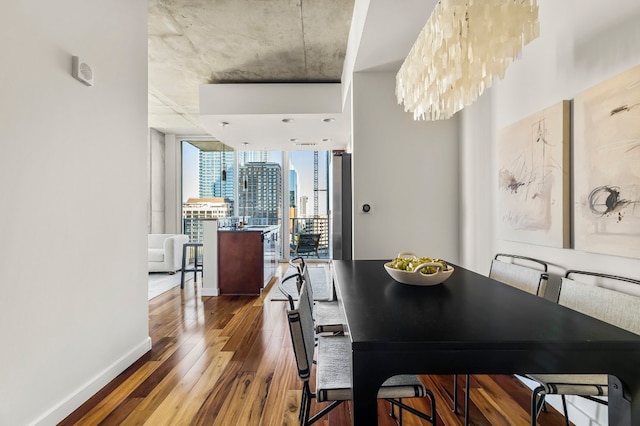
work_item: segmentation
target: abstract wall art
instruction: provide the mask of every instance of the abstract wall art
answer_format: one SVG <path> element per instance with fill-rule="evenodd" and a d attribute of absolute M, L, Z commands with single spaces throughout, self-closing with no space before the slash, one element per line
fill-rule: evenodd
<path fill-rule="evenodd" d="M 640 258 L 640 65 L 582 92 L 574 101 L 574 229 L 575 249 L 592 252 L 636 258 Z"/>
<path fill-rule="evenodd" d="M 562 101 L 500 130 L 497 149 L 498 179 L 497 203 L 498 215 L 498 238 L 502 239 L 562 248 L 569 247 L 570 241 L 569 212 L 570 202 L 569 191 L 570 101 Z"/>

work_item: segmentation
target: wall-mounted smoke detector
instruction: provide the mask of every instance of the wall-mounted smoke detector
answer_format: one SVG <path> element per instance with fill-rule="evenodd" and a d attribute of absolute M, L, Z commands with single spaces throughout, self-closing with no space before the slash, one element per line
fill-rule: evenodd
<path fill-rule="evenodd" d="M 77 56 L 72 56 L 72 76 L 84 84 L 88 86 L 93 86 L 94 82 L 94 74 L 92 69 L 87 63 L 82 60 Z"/>

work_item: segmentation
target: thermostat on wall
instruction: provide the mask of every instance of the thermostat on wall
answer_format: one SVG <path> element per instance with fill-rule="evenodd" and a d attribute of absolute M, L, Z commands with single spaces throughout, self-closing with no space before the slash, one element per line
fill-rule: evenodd
<path fill-rule="evenodd" d="M 85 62 L 81 60 L 78 56 L 72 56 L 72 73 L 73 77 L 80 81 L 88 86 L 93 86 L 94 80 L 94 76 L 93 71 L 89 65 Z"/>

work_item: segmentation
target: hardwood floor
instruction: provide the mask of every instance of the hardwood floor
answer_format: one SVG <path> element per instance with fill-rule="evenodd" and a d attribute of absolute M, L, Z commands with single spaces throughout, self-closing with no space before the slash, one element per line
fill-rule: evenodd
<path fill-rule="evenodd" d="M 272 282 L 261 297 L 234 296 L 201 298 L 191 279 L 182 291 L 177 287 L 149 301 L 149 331 L 154 346 L 150 351 L 64 420 L 60 425 L 285 425 L 298 425 L 297 417 L 301 385 L 298 379 L 287 326 L 285 302 L 269 301 L 269 292 L 274 286 Z M 530 390 L 513 377 L 472 375 L 470 419 L 472 425 L 529 425 Z M 421 376 L 426 386 L 434 392 L 437 402 L 437 424 L 446 426 L 463 424 L 463 416 L 452 413 L 453 376 Z M 349 403 L 340 406 L 316 424 L 323 426 L 350 425 Z M 564 418 L 551 407 L 549 412 L 541 414 L 538 425 L 564 425 Z M 379 425 L 396 425 L 387 414 L 389 404 L 379 402 Z M 427 400 L 411 400 L 411 405 L 425 412 L 429 411 Z M 405 412 L 404 425 L 411 426 L 423 424 L 415 417 Z M 460 379 L 459 397 L 462 402 L 464 379 Z M 319 410 L 314 401 L 311 413 Z"/>

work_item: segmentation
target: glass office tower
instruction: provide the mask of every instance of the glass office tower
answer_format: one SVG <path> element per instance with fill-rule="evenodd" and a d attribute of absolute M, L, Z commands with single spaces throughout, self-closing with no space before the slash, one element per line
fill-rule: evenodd
<path fill-rule="evenodd" d="M 283 186 L 282 169 L 280 164 L 267 162 L 251 162 L 239 167 L 238 202 L 238 215 L 242 217 L 249 217 L 251 224 L 272 225 L 278 225 L 282 217 L 282 210 L 283 202 L 282 198 L 283 190 Z"/>
<path fill-rule="evenodd" d="M 235 200 L 234 191 L 234 181 L 235 177 L 234 160 L 234 151 L 199 151 L 199 194 L 200 198 L 210 198 L 217 197 L 222 198 L 231 203 Z"/>

